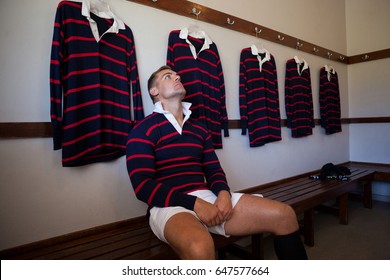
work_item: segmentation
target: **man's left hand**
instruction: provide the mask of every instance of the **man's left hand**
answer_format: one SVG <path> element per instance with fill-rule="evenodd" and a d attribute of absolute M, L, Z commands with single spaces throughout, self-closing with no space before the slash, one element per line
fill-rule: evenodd
<path fill-rule="evenodd" d="M 220 191 L 216 200 L 214 204 L 219 210 L 221 213 L 223 217 L 223 220 L 226 221 L 230 219 L 233 213 L 233 211 L 230 193 L 227 191 Z"/>

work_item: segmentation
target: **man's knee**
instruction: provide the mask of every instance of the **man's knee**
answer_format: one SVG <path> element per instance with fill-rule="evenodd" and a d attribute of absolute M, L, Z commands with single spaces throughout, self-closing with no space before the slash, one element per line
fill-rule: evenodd
<path fill-rule="evenodd" d="M 201 237 L 198 237 L 194 238 L 188 242 L 188 243 L 185 250 L 186 251 L 184 256 L 183 257 L 187 259 L 196 259 L 200 260 L 209 259 L 215 259 L 215 253 L 214 244 L 213 240 L 211 236 L 205 236 Z"/>
<path fill-rule="evenodd" d="M 280 209 L 280 219 L 281 223 L 279 223 L 280 227 L 278 230 L 281 234 L 287 234 L 295 231 L 299 228 L 296 214 L 292 207 L 286 204 L 284 204 Z"/>

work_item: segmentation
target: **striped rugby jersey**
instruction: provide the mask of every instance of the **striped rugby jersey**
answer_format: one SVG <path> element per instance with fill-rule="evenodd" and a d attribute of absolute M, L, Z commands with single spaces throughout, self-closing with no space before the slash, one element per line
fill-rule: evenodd
<path fill-rule="evenodd" d="M 300 60 L 296 55 L 293 59 L 289 59 L 286 63 L 285 86 L 285 106 L 287 118 L 287 127 L 291 128 L 291 134 L 294 138 L 312 135 L 312 129 L 315 125 L 314 120 L 313 104 L 310 69 L 308 64 L 304 59 Z"/>
<path fill-rule="evenodd" d="M 325 134 L 331 134 L 343 131 L 342 130 L 341 123 L 341 116 L 340 95 L 339 90 L 338 75 L 334 68 L 326 65 L 320 69 L 320 82 L 319 97 L 320 107 L 321 125 L 325 130 Z"/>
<path fill-rule="evenodd" d="M 242 131 L 242 135 L 246 135 L 248 129 L 250 147 L 254 147 L 261 146 L 267 143 L 281 140 L 281 131 L 279 101 L 277 73 L 275 61 L 273 55 L 266 50 L 259 50 L 254 45 L 248 48 L 244 48 L 241 52 L 240 59 L 239 90 L 239 101 Z"/>
<path fill-rule="evenodd" d="M 190 118 L 184 123 L 181 135 L 162 113 L 154 112 L 134 127 L 129 136 L 127 143 L 127 158 L 126 158 L 128 173 L 137 198 L 151 206 L 163 207 L 174 206 L 182 206 L 193 211 L 196 197 L 187 193 L 198 190 L 208 189 L 217 195 L 222 190 L 229 190 L 225 174 L 215 153 L 212 142 L 212 138 L 206 127 L 201 123 Z"/>
<path fill-rule="evenodd" d="M 59 3 L 56 13 L 51 54 L 50 75 L 51 119 L 53 130 L 54 150 L 62 149 L 62 166 L 78 166 L 96 162 L 111 160 L 124 155 L 127 136 L 134 123 L 144 118 L 134 42 L 132 31 L 126 26 L 109 11 L 103 11 L 97 17 L 94 13 L 97 9 L 88 1 L 79 2 L 63 1 Z"/>
<path fill-rule="evenodd" d="M 222 148 L 222 137 L 221 130 L 224 129 L 224 136 L 228 137 L 228 119 L 225 100 L 225 87 L 222 67 L 217 47 L 203 30 L 195 37 L 191 37 L 187 28 L 180 30 L 175 30 L 170 32 L 168 41 L 167 60 L 167 64 L 176 72 L 180 75 L 183 84 L 186 90 L 186 97 L 182 100 L 192 104 L 192 118 L 193 118 L 205 124 L 212 136 L 212 141 L 215 149 Z"/>

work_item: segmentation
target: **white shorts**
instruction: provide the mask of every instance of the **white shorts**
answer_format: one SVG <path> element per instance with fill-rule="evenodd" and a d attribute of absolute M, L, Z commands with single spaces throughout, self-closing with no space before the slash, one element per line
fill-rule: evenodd
<path fill-rule="evenodd" d="M 154 207 L 150 209 L 150 214 L 149 223 L 152 230 L 157 237 L 162 241 L 168 243 L 164 235 L 164 230 L 166 222 L 174 215 L 180 213 L 186 212 L 191 214 L 198 218 L 195 212 L 180 206 L 174 207 L 164 207 L 162 208 L 158 207 Z M 189 195 L 197 196 L 208 202 L 213 204 L 217 197 L 214 193 L 209 190 L 200 190 L 189 193 Z M 209 227 L 205 226 L 209 232 L 229 237 L 225 232 L 225 227 L 224 229 L 225 222 L 217 226 Z M 232 193 L 232 207 L 234 208 L 237 203 L 243 194 L 244 193 Z"/>

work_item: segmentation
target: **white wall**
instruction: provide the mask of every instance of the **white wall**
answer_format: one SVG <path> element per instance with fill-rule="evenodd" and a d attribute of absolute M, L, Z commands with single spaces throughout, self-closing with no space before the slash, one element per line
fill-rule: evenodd
<path fill-rule="evenodd" d="M 296 0 L 292 1 L 284 0 L 262 0 L 258 1 L 248 0 L 239 1 L 213 0 L 196 0 L 195 2 L 220 11 L 263 25 L 267 27 L 330 49 L 345 54 L 346 52 L 345 8 L 343 1 L 335 0 L 320 1 L 316 0 Z"/>
<path fill-rule="evenodd" d="M 381 117 L 390 115 L 390 58 L 386 59 L 356 64 L 348 66 L 349 101 L 350 107 L 350 117 Z M 346 23 L 348 56 L 390 48 L 390 36 L 387 34 L 390 26 L 390 1 L 386 0 L 364 1 L 366 0 L 346 0 Z M 356 124 L 350 125 L 350 155 L 352 161 L 361 161 L 385 163 L 390 164 L 390 123 L 383 124 Z M 390 183 L 376 182 L 373 185 L 374 198 L 376 199 L 390 202 Z"/>
<path fill-rule="evenodd" d="M 356 64 L 348 66 L 348 75 L 350 110 L 350 117 L 385 117 L 390 115 L 390 58 L 380 60 Z M 390 123 L 371 123 L 369 124 L 354 124 L 350 125 L 350 153 L 352 161 L 362 161 L 384 163 L 390 164 Z"/>
<path fill-rule="evenodd" d="M 388 34 L 388 29 L 390 25 L 390 2 L 387 0 L 375 0 L 371 1 L 361 0 L 345 0 L 346 6 L 346 21 L 347 47 L 349 56 L 360 54 L 367 52 L 375 51 L 389 48 L 390 44 L 390 37 Z"/>
<path fill-rule="evenodd" d="M 2 228 L 0 235 L 0 249 L 6 248 L 145 214 L 146 206 L 135 199 L 127 175 L 124 157 L 112 162 L 92 164 L 88 166 L 72 168 L 61 168 L 61 152 L 52 150 L 51 139 L 0 139 L 0 221 Z M 1 86 L 0 103 L 0 122 L 49 121 L 49 90 L 48 75 L 51 39 L 55 10 L 59 1 L 41 0 L 1 0 L 0 7 L 0 81 Z M 292 139 L 287 128 L 282 129 L 283 141 L 256 148 L 249 148 L 247 136 L 242 136 L 239 129 L 231 130 L 230 137 L 223 139 L 224 149 L 217 151 L 233 190 L 245 188 L 319 168 L 327 162 L 341 163 L 350 160 L 349 140 L 350 128 L 344 125 L 342 133 L 326 136 L 321 128 L 317 126 L 312 136 L 301 139 Z M 214 1 L 199 1 L 195 2 L 235 15 L 316 44 L 343 53 L 347 51 L 344 1 L 330 0 L 325 3 L 321 0 L 273 1 L 268 0 Z M 146 81 L 150 73 L 165 62 L 167 41 L 169 31 L 190 25 L 194 20 L 122 0 L 106 0 L 119 17 L 131 28 L 134 34 L 145 108 L 145 113 L 151 113 L 152 107 L 146 89 Z M 263 44 L 276 58 L 279 82 L 282 118 L 285 118 L 283 82 L 286 60 L 297 54 L 306 59 L 311 66 L 315 117 L 319 119 L 318 93 L 319 69 L 329 61 L 266 41 L 260 41 L 253 37 L 204 23 L 198 23 L 216 43 L 220 53 L 226 81 L 228 114 L 230 119 L 239 119 L 238 86 L 239 54 L 241 49 L 254 43 Z M 341 94 L 342 117 L 349 117 L 348 66 L 332 61 L 339 75 Z"/>

